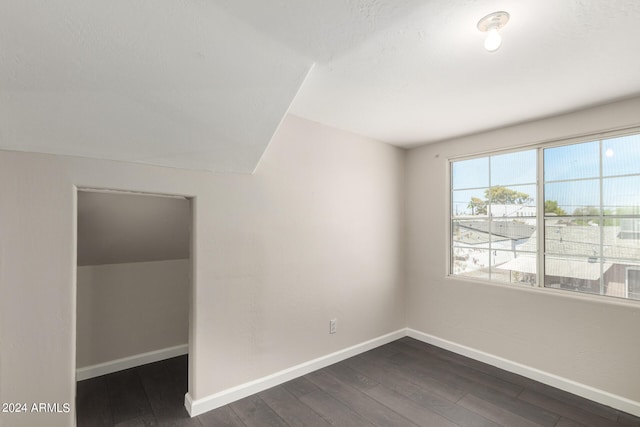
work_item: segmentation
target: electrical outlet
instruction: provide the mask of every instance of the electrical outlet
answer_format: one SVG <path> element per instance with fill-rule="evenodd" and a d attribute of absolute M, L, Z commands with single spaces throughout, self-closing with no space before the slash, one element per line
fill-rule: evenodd
<path fill-rule="evenodd" d="M 337 319 L 331 319 L 330 322 L 330 328 L 329 333 L 331 334 L 335 334 L 337 330 Z"/>

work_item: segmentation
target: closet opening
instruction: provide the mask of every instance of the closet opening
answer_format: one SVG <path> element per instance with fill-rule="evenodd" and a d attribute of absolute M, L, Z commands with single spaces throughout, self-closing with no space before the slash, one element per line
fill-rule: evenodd
<path fill-rule="evenodd" d="M 153 425 L 189 417 L 183 405 L 189 385 L 189 355 L 193 269 L 192 243 L 193 217 L 193 199 L 181 196 L 79 188 L 77 192 L 76 341 L 76 425 L 115 425 L 121 423 Z"/>

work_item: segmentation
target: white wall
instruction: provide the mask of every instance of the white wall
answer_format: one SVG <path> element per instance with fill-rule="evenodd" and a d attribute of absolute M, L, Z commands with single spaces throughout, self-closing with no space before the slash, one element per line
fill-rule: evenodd
<path fill-rule="evenodd" d="M 233 176 L 89 159 L 0 151 L 0 402 L 74 402 L 75 378 L 75 186 L 195 196 L 194 257 L 195 266 L 190 357 L 190 393 L 194 400 L 405 327 L 402 263 L 403 249 L 404 151 L 288 115 L 271 143 L 254 175 Z M 72 426 L 74 413 L 66 414 L 1 415 L 2 426 Z M 328 319 L 339 318 L 338 334 L 328 335 Z"/>
<path fill-rule="evenodd" d="M 407 153 L 407 302 L 408 326 L 421 332 L 503 358 L 635 401 L 640 402 L 638 363 L 640 359 L 640 304 L 636 301 L 625 301 L 583 296 L 552 290 L 532 290 L 446 278 L 448 202 L 448 158 L 635 125 L 640 125 L 640 97 L 584 111 L 413 149 Z"/>
<path fill-rule="evenodd" d="M 76 367 L 81 368 L 153 351 L 188 344 L 188 334 L 190 282 L 190 260 L 175 260 L 82 266 L 77 269 L 77 351 Z"/>

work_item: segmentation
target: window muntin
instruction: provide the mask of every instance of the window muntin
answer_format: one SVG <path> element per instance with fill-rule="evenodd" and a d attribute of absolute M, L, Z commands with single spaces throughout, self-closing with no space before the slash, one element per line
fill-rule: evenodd
<path fill-rule="evenodd" d="M 485 156 L 451 163 L 451 274 L 504 283 L 527 284 L 593 294 L 640 300 L 640 134 Z M 538 173 L 541 178 L 540 191 L 536 185 Z M 537 204 L 538 190 L 543 199 Z M 537 230 L 539 216 L 542 230 Z M 538 233 L 543 237 L 538 246 Z M 538 165 L 538 151 L 542 161 Z"/>

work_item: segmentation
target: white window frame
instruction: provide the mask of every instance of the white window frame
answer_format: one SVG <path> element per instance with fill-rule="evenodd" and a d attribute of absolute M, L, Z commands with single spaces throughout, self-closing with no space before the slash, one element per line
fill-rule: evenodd
<path fill-rule="evenodd" d="M 472 155 L 454 156 L 448 158 L 447 180 L 448 187 L 447 204 L 447 236 L 446 277 L 462 280 L 486 283 L 518 289 L 531 287 L 524 285 L 520 286 L 492 280 L 465 276 L 458 274 L 453 274 L 453 217 L 452 184 L 453 163 L 455 162 L 517 152 L 536 149 L 537 153 L 536 211 L 536 255 L 537 266 L 536 281 L 533 286 L 537 289 L 556 291 L 556 289 L 544 287 L 545 269 L 545 260 L 546 254 L 544 248 L 545 237 L 544 194 L 544 149 L 562 146 L 598 141 L 601 147 L 603 141 L 609 139 L 640 134 L 640 126 L 626 128 L 562 139 L 557 139 L 531 144 L 524 144 L 506 149 L 481 152 Z M 625 300 L 640 304 L 640 300 L 628 300 L 628 269 L 640 270 L 640 267 L 628 266 L 625 272 Z M 562 291 L 569 295 L 577 295 L 589 297 L 594 297 L 599 300 L 608 295 Z M 603 178 L 601 173 L 598 179 L 601 187 Z M 601 271 L 600 277 L 601 285 L 604 278 Z M 600 167 L 602 167 L 602 159 L 600 159 Z M 602 200 L 602 190 L 599 196 Z M 602 156 L 602 149 L 598 155 Z"/>

